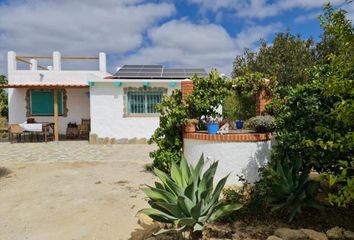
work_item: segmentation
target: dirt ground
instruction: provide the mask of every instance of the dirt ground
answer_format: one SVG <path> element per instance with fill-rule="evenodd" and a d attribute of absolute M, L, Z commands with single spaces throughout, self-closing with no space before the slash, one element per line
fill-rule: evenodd
<path fill-rule="evenodd" d="M 144 170 L 144 165 L 149 162 L 148 153 L 153 148 L 145 145 L 113 147 L 109 149 L 110 155 L 98 161 L 84 159 L 78 160 L 76 155 L 75 161 L 62 159 L 58 160 L 48 158 L 48 161 L 14 160 L 7 156 L 11 155 L 13 148 L 19 148 L 19 145 L 0 144 L 0 167 L 8 169 L 10 173 L 0 178 L 0 240 L 11 240 L 92 240 L 129 239 L 131 232 L 139 228 L 136 216 L 137 211 L 147 206 L 144 196 L 140 189 L 145 184 L 152 184 L 154 179 L 152 175 Z M 34 151 L 40 151 L 53 146 L 41 144 L 37 144 Z M 72 151 L 73 157 L 75 147 L 70 146 L 68 151 Z M 70 156 L 70 152 L 66 152 L 66 156 Z M 100 151 L 106 152 L 106 147 Z M 25 148 L 30 146 L 24 143 Z M 99 152 L 99 146 L 95 151 Z"/>

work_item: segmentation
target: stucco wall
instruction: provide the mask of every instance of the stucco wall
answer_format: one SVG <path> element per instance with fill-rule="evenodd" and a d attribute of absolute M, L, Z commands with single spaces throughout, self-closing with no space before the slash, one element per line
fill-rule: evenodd
<path fill-rule="evenodd" d="M 229 142 L 209 141 L 189 139 L 184 139 L 184 154 L 188 162 L 194 164 L 198 161 L 202 153 L 209 164 L 215 160 L 219 161 L 218 169 L 215 175 L 215 179 L 218 180 L 230 173 L 231 173 L 226 184 L 240 184 L 237 174 L 245 177 L 249 182 L 253 182 L 259 179 L 258 169 L 266 163 L 269 159 L 271 145 L 271 141 L 245 142 Z"/>
<path fill-rule="evenodd" d="M 66 134 L 66 130 L 68 122 L 72 122 L 81 123 L 81 118 L 90 118 L 90 103 L 89 98 L 87 93 L 89 89 L 67 89 L 67 104 L 68 112 L 67 117 L 59 117 L 59 130 L 60 134 Z M 27 120 L 26 113 L 26 101 L 25 101 L 27 89 L 9 89 L 9 124 L 21 123 Z M 54 122 L 53 117 L 34 117 L 37 122 Z"/>
<path fill-rule="evenodd" d="M 99 83 L 95 82 L 95 85 L 90 88 L 91 118 L 91 134 L 95 134 L 100 138 L 112 138 L 119 139 L 126 138 L 130 139 L 135 138 L 150 138 L 154 131 L 159 125 L 159 117 L 124 117 L 124 88 L 131 87 L 142 87 L 144 83 L 131 83 L 123 82 L 122 86 L 116 87 L 113 82 L 111 83 Z M 180 88 L 180 82 L 174 87 L 169 87 L 168 83 L 150 83 L 149 87 L 161 87 L 169 89 L 167 94 L 171 94 L 172 90 Z"/>
<path fill-rule="evenodd" d="M 110 74 L 104 73 L 97 71 L 42 71 L 18 70 L 9 73 L 9 84 L 87 84 L 87 81 L 105 77 Z"/>

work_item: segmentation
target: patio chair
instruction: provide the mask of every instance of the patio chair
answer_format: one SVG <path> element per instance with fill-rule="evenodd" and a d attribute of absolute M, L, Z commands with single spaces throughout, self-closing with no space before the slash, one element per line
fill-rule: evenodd
<path fill-rule="evenodd" d="M 79 138 L 83 139 L 87 139 L 89 138 L 90 126 L 90 119 L 82 119 L 81 124 L 79 126 Z"/>
<path fill-rule="evenodd" d="M 10 124 L 9 127 L 9 137 L 10 143 L 13 143 L 14 138 L 17 138 L 20 143 L 23 135 L 24 135 L 24 131 L 23 130 L 20 126 L 19 124 Z"/>
<path fill-rule="evenodd" d="M 72 122 L 68 123 L 66 133 L 66 138 L 69 139 L 77 139 L 79 136 L 79 128 L 77 124 L 75 123 L 70 123 Z"/>

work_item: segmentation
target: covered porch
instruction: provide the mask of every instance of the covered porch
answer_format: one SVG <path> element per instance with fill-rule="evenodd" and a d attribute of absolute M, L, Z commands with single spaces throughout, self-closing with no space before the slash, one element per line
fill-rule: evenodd
<path fill-rule="evenodd" d="M 0 88 L 4 88 L 8 89 L 9 97 L 9 132 L 11 137 L 11 127 L 16 125 L 20 126 L 19 132 L 30 133 L 43 133 L 45 141 L 52 139 L 55 141 L 69 137 L 79 137 L 79 126 L 84 121 L 89 127 L 85 126 L 85 139 L 88 139 L 90 120 L 90 111 L 89 88 L 87 84 L 2 84 Z M 70 130 L 73 126 L 77 126 L 77 131 Z M 16 134 L 16 129 L 12 129 L 14 130 Z"/>

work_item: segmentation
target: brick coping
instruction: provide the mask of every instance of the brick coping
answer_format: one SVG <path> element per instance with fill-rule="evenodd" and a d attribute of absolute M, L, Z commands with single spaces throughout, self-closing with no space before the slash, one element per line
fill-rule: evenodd
<path fill-rule="evenodd" d="M 267 141 L 271 139 L 271 133 L 230 133 L 222 135 L 220 134 L 214 135 L 200 132 L 197 132 L 193 133 L 184 133 L 183 136 L 184 139 L 189 139 L 200 140 L 209 141 L 230 142 L 252 142 L 263 141 Z"/>

